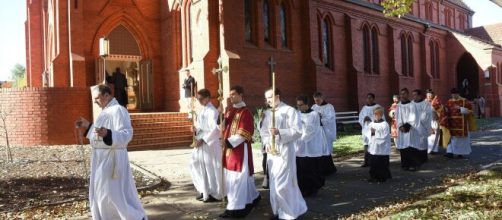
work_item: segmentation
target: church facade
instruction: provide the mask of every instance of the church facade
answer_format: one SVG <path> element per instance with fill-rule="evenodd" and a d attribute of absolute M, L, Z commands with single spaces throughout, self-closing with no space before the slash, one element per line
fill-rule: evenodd
<path fill-rule="evenodd" d="M 199 88 L 208 88 L 216 99 L 219 79 L 212 73 L 219 58 L 228 71 L 223 73 L 223 83 L 225 94 L 230 86 L 238 84 L 244 86 L 246 103 L 252 107 L 262 107 L 264 103 L 263 92 L 271 86 L 271 70 L 275 71 L 277 82 L 286 102 L 292 103 L 297 95 L 321 91 L 339 112 L 358 110 L 364 103 L 367 92 L 375 93 L 377 102 L 384 106 L 390 105 L 392 94 L 397 94 L 400 88 L 417 89 L 433 89 L 443 100 L 447 100 L 450 88 L 457 87 L 470 99 L 482 94 L 487 101 L 487 110 L 491 116 L 501 116 L 502 78 L 502 50 L 499 41 L 471 33 L 473 11 L 460 0 L 416 0 L 409 15 L 399 18 L 385 18 L 378 0 L 174 0 L 152 1 L 128 0 L 98 0 L 90 2 L 81 0 L 27 0 L 26 38 L 28 86 L 33 88 L 64 89 L 66 94 L 77 97 L 87 87 L 103 81 L 107 73 L 111 74 L 119 68 L 127 77 L 130 112 L 180 111 L 181 85 L 188 69 L 195 78 Z M 110 40 L 110 55 L 104 59 L 99 56 L 99 40 L 102 36 Z M 91 101 L 87 106 L 80 107 L 82 114 L 91 114 Z"/>

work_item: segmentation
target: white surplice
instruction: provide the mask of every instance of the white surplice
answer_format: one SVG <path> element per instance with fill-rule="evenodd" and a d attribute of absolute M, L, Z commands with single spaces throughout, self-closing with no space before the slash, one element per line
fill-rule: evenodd
<path fill-rule="evenodd" d="M 280 219 L 295 219 L 307 211 L 307 206 L 298 186 L 296 166 L 295 145 L 295 141 L 301 137 L 302 133 L 302 127 L 299 113 L 293 108 L 281 102 L 276 107 L 275 117 L 276 127 L 279 131 L 279 135 L 275 136 L 277 155 L 267 154 L 267 162 L 270 178 L 269 182 L 270 192 L 270 201 L 274 215 L 278 215 Z M 271 140 L 271 136 L 269 132 L 271 125 L 272 118 L 271 110 L 267 110 L 260 130 L 260 134 L 263 142 L 270 146 Z"/>
<path fill-rule="evenodd" d="M 314 104 L 311 109 L 319 113 L 321 118 L 322 128 L 324 132 L 326 140 L 326 144 L 323 150 L 323 155 L 327 155 L 330 156 L 332 155 L 333 147 L 333 142 L 336 141 L 337 137 L 336 117 L 336 113 L 333 105 L 332 105 L 328 103 L 324 103 L 320 105 Z"/>
<path fill-rule="evenodd" d="M 192 151 L 192 156 L 190 166 L 191 175 L 195 187 L 198 192 L 203 194 L 203 199 L 206 200 L 211 196 L 216 199 L 220 199 L 223 198 L 221 185 L 222 177 L 222 166 L 221 168 L 222 152 L 221 143 L 219 139 L 220 137 L 220 131 L 217 124 L 218 116 L 218 112 L 214 106 L 210 103 L 209 103 L 197 112 L 196 134 L 196 140 L 202 140 L 203 142 L 202 146 L 194 148 Z"/>
<path fill-rule="evenodd" d="M 363 135 L 369 140 L 368 148 L 368 152 L 372 155 L 390 155 L 391 149 L 391 142 L 390 129 L 389 124 L 385 121 L 380 122 L 372 122 L 367 125 L 363 131 Z M 371 129 L 374 129 L 374 135 L 371 135 Z"/>
<path fill-rule="evenodd" d="M 324 155 L 323 150 L 326 144 L 326 140 L 324 132 L 320 124 L 320 118 L 318 112 L 312 111 L 308 113 L 299 113 L 301 118 L 302 126 L 302 134 L 300 138 L 296 142 L 296 157 L 320 157 Z"/>
<path fill-rule="evenodd" d="M 420 117 L 416 110 L 416 106 L 411 102 L 404 104 L 400 102 L 396 110 L 396 117 L 398 132 L 397 143 L 396 145 L 397 149 L 402 149 L 410 147 L 418 146 L 420 143 L 420 136 L 416 135 L 412 135 L 413 127 L 416 127 Z M 402 132 L 399 128 L 408 122 L 411 127 L 409 132 Z"/>
<path fill-rule="evenodd" d="M 257 190 L 255 185 L 254 176 L 250 174 L 248 162 L 248 154 L 253 152 L 248 152 L 248 148 L 245 137 L 238 134 L 234 134 L 228 138 L 228 142 L 234 147 L 235 147 L 243 143 L 244 145 L 244 155 L 243 159 L 241 172 L 224 169 L 224 173 L 225 177 L 224 179 L 225 185 L 225 194 L 228 198 L 228 202 L 226 208 L 228 210 L 241 210 L 245 208 L 247 204 L 252 204 L 254 200 L 258 198 L 259 194 Z M 246 106 L 245 102 L 241 102 L 233 105 L 234 108 L 242 108 Z"/>
<path fill-rule="evenodd" d="M 424 100 L 420 102 L 411 101 L 414 106 L 415 104 L 415 108 L 418 115 L 418 120 L 415 124 L 410 131 L 411 135 L 415 137 L 415 135 L 419 137 L 419 143 L 413 144 L 411 146 L 419 150 L 423 151 L 428 149 L 428 143 L 427 138 L 429 137 L 431 129 L 432 117 L 433 109 L 430 103 Z"/>
<path fill-rule="evenodd" d="M 359 123 L 361 126 L 362 130 L 363 130 L 367 129 L 365 128 L 370 122 L 366 122 L 363 120 L 367 117 L 369 117 L 371 119 L 371 123 L 373 121 L 375 120 L 374 113 L 374 109 L 378 107 L 382 107 L 378 104 L 375 104 L 371 106 L 366 105 L 361 108 L 359 115 Z M 363 133 L 362 137 L 363 141 L 363 145 L 367 145 L 369 144 L 369 140 Z"/>
<path fill-rule="evenodd" d="M 96 220 L 120 219 L 127 220 L 135 220 L 146 219 L 146 215 L 139 199 L 137 191 L 130 167 L 127 149 L 127 145 L 132 138 L 133 134 L 129 113 L 125 108 L 118 104 L 117 100 L 113 98 L 101 112 L 91 126 L 87 135 L 92 148 L 91 171 L 89 189 L 89 198 L 92 218 Z M 103 127 L 111 131 L 112 142 L 111 146 L 105 144 L 102 138 L 97 135 L 94 129 Z"/>

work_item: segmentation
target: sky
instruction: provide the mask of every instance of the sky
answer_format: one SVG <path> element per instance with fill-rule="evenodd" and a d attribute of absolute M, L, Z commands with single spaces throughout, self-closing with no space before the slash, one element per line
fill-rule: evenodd
<path fill-rule="evenodd" d="M 0 80 L 5 80 L 9 79 L 11 70 L 14 66 L 17 63 L 25 65 L 26 61 L 25 56 L 25 28 L 24 23 L 26 20 L 26 0 L 0 0 L 0 26 L 3 32 L 0 36 Z M 487 0 L 463 0 L 470 8 L 476 12 L 473 17 L 473 27 L 497 23 L 502 22 L 502 8 Z"/>

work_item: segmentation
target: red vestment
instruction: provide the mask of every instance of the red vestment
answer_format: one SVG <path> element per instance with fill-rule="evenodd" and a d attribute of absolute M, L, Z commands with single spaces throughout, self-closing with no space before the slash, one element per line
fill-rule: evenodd
<path fill-rule="evenodd" d="M 253 160 L 251 147 L 251 143 L 252 137 L 254 130 L 254 124 L 253 117 L 249 109 L 245 107 L 239 108 L 230 107 L 227 111 L 225 115 L 225 127 L 224 134 L 225 146 L 224 151 L 225 159 L 222 166 L 228 170 L 234 171 L 241 172 L 244 159 L 244 148 L 245 144 L 247 145 L 249 173 L 251 176 L 254 172 Z M 232 146 L 227 146 L 227 139 L 233 135 L 237 134 L 245 138 L 244 142 L 232 148 Z"/>
<path fill-rule="evenodd" d="M 457 100 L 451 99 L 447 101 L 446 107 L 448 118 L 448 123 L 447 127 L 450 130 L 451 136 L 463 137 L 467 136 L 469 128 L 468 126 L 469 116 L 472 115 L 472 105 L 467 99 L 462 98 Z M 460 106 L 466 108 L 471 112 L 466 115 L 461 114 Z"/>
<path fill-rule="evenodd" d="M 448 122 L 448 118 L 444 111 L 444 108 L 439 99 L 438 96 L 435 96 L 430 103 L 435 112 L 437 116 L 437 119 L 436 119 L 439 123 L 440 126 L 447 126 Z"/>

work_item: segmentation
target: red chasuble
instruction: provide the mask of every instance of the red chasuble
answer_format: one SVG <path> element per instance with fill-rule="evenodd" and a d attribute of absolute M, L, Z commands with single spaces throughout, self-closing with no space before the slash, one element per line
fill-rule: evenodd
<path fill-rule="evenodd" d="M 468 123 L 469 115 L 472 115 L 472 107 L 471 103 L 463 98 L 455 100 L 453 99 L 448 100 L 446 106 L 448 114 L 448 129 L 450 130 L 451 136 L 463 137 L 467 136 L 469 128 Z M 468 108 L 471 113 L 467 115 L 462 115 L 460 111 L 460 107 Z"/>
<path fill-rule="evenodd" d="M 228 170 L 234 171 L 241 172 L 244 159 L 244 147 L 247 143 L 248 159 L 249 173 L 251 176 L 254 172 L 252 152 L 251 147 L 251 143 L 252 137 L 254 130 L 253 117 L 250 111 L 246 107 L 238 108 L 230 107 L 225 115 L 225 128 L 224 133 L 225 147 L 224 151 L 225 159 L 223 162 L 223 166 Z M 228 138 L 236 134 L 240 135 L 246 139 L 243 143 L 233 148 L 231 146 L 227 146 L 226 141 Z"/>

